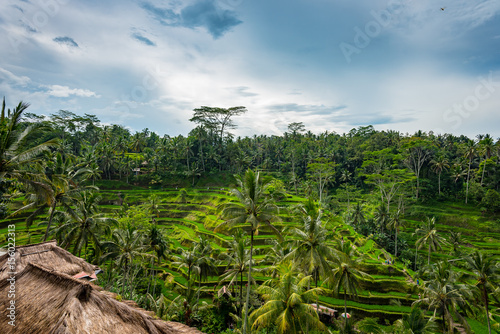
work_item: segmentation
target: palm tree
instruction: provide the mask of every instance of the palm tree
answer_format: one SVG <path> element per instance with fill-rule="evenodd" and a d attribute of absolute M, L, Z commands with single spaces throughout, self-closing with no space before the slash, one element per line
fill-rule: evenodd
<path fill-rule="evenodd" d="M 428 265 L 430 265 L 430 261 L 431 251 L 436 251 L 437 249 L 441 250 L 442 248 L 441 244 L 446 243 L 443 237 L 439 236 L 437 231 L 435 228 L 435 217 L 430 218 L 428 216 L 426 224 L 416 230 L 415 233 L 418 235 L 422 235 L 416 242 L 416 246 L 419 250 L 424 244 L 428 244 Z"/>
<path fill-rule="evenodd" d="M 469 139 L 464 148 L 464 151 L 465 149 L 464 155 L 468 160 L 467 182 L 466 191 L 466 196 L 465 203 L 467 204 L 468 199 L 468 195 L 470 179 L 470 173 L 472 161 L 476 155 L 477 153 L 477 149 L 475 141 Z"/>
<path fill-rule="evenodd" d="M 291 265 L 287 267 L 283 267 L 278 283 L 273 285 L 273 280 L 268 281 L 259 287 L 257 291 L 262 294 L 265 304 L 251 314 L 251 318 L 254 319 L 252 329 L 259 329 L 267 327 L 273 324 L 275 325 L 279 334 L 292 334 L 301 333 L 308 328 L 316 329 L 324 331 L 328 331 L 325 325 L 320 321 L 317 313 L 313 306 L 307 302 L 323 292 L 323 288 L 307 288 L 310 284 L 311 276 L 305 276 L 301 273 L 296 273 L 294 269 Z"/>
<path fill-rule="evenodd" d="M 130 266 L 136 258 L 140 258 L 153 257 L 154 255 L 147 253 L 147 246 L 144 239 L 144 233 L 135 226 L 129 224 L 123 228 L 115 229 L 112 234 L 111 240 L 103 243 L 102 246 L 106 253 L 102 256 L 102 260 L 115 260 L 118 265 L 123 271 L 122 294 L 123 295 L 125 291 L 125 287 L 129 284 L 128 279 Z"/>
<path fill-rule="evenodd" d="M 222 206 L 222 210 L 221 217 L 227 220 L 217 226 L 216 231 L 228 228 L 234 228 L 235 226 L 245 224 L 250 228 L 250 257 L 248 278 L 250 283 L 252 278 L 251 274 L 252 268 L 253 246 L 253 241 L 254 237 L 262 227 L 266 227 L 276 234 L 281 238 L 281 234 L 271 223 L 277 219 L 276 215 L 278 208 L 266 194 L 268 183 L 261 180 L 259 172 L 255 173 L 249 169 L 245 174 L 243 178 L 239 175 L 235 175 L 237 183 L 240 189 L 236 188 L 231 190 L 233 194 L 237 197 L 238 202 L 228 203 Z M 246 334 L 247 330 L 248 307 L 251 288 L 251 284 L 248 284 L 245 308 L 245 314 L 243 326 L 243 334 Z"/>
<path fill-rule="evenodd" d="M 363 212 L 363 208 L 360 202 L 357 202 L 356 206 L 350 217 L 350 220 L 353 225 L 353 226 L 357 227 L 361 224 L 365 223 L 366 221 L 366 219 Z"/>
<path fill-rule="evenodd" d="M 289 230 L 292 239 L 293 247 L 293 251 L 284 258 L 292 258 L 298 268 L 303 270 L 306 275 L 311 275 L 314 279 L 317 288 L 318 282 L 320 276 L 325 274 L 329 269 L 328 260 L 332 261 L 335 260 L 334 252 L 327 242 L 327 230 L 324 226 L 321 220 L 321 211 L 311 198 L 304 206 L 300 207 L 299 214 L 303 224 L 302 228 L 293 228 Z"/>
<path fill-rule="evenodd" d="M 57 139 L 53 139 L 31 148 L 28 141 L 37 131 L 45 128 L 37 123 L 23 127 L 21 124 L 23 113 L 30 105 L 21 101 L 12 111 L 11 109 L 5 110 L 5 97 L 2 104 L 0 119 L 0 180 L 10 179 L 14 179 L 24 187 L 26 191 L 35 195 L 37 199 L 30 203 L 35 203 L 33 207 L 45 204 L 50 207 L 54 202 L 54 192 L 47 184 L 47 179 L 42 170 L 40 155 L 43 152 L 47 151 L 52 147 L 56 147 L 60 144 Z"/>
<path fill-rule="evenodd" d="M 431 164 L 433 164 L 433 169 L 438 175 L 438 187 L 439 195 L 441 195 L 441 189 L 440 184 L 441 176 L 442 172 L 450 167 L 448 163 L 448 160 L 442 155 L 441 155 L 431 161 Z"/>
<path fill-rule="evenodd" d="M 395 334 L 404 334 L 408 333 L 417 334 L 431 334 L 436 333 L 437 329 L 437 325 L 432 318 L 428 320 L 425 316 L 423 311 L 417 305 L 413 305 L 409 314 L 404 314 L 402 319 L 397 320 L 394 324 Z"/>
<path fill-rule="evenodd" d="M 398 210 L 398 212 L 392 215 L 391 216 L 389 221 L 387 224 L 387 228 L 396 230 L 395 231 L 395 257 L 397 257 L 398 251 L 397 247 L 398 243 L 398 230 L 399 228 L 404 226 L 406 222 L 402 219 L 402 215 Z"/>
<path fill-rule="evenodd" d="M 481 153 L 485 154 L 484 155 L 483 164 L 483 169 L 481 179 L 481 185 L 483 185 L 484 176 L 486 168 L 486 160 L 491 158 L 493 151 L 493 150 L 495 146 L 493 138 L 488 134 L 486 134 L 479 142 L 480 147 L 481 149 Z"/>
<path fill-rule="evenodd" d="M 480 289 L 482 301 L 484 305 L 488 327 L 488 332 L 491 334 L 491 328 L 489 316 L 489 304 L 488 291 L 493 291 L 500 281 L 499 268 L 496 264 L 496 260 L 493 256 L 488 256 L 477 250 L 469 256 L 465 258 L 470 270 L 473 272 L 477 281 L 475 285 Z"/>
<path fill-rule="evenodd" d="M 173 260 L 172 264 L 179 267 L 179 269 L 184 267 L 188 269 L 187 277 L 188 285 L 190 285 L 191 277 L 191 273 L 193 270 L 197 272 L 199 271 L 197 265 L 196 267 L 197 258 L 196 249 L 192 248 L 187 250 L 182 250 L 180 254 L 178 255 L 173 256 Z"/>
<path fill-rule="evenodd" d="M 85 248 L 85 255 L 87 259 L 87 248 L 90 240 L 93 243 L 96 257 L 101 252 L 101 244 L 100 239 L 102 235 L 111 233 L 110 224 L 116 224 L 116 219 L 106 217 L 99 213 L 98 205 L 101 198 L 98 193 L 87 191 L 82 191 L 75 197 L 74 204 L 75 208 L 65 212 L 66 219 L 64 223 L 55 230 L 55 234 L 63 237 L 61 247 L 68 247 L 73 244 L 73 253 L 80 256 L 83 248 Z"/>
<path fill-rule="evenodd" d="M 390 219 L 390 214 L 387 209 L 387 208 L 384 204 L 380 204 L 375 213 L 374 217 L 376 222 L 380 229 L 380 232 L 383 233 L 385 229 L 385 226 L 389 223 Z"/>
<path fill-rule="evenodd" d="M 415 305 L 426 304 L 430 310 L 434 310 L 434 315 L 438 314 L 442 316 L 443 322 L 443 333 L 446 333 L 447 327 L 451 334 L 456 326 L 454 323 L 454 318 L 458 320 L 460 324 L 470 331 L 469 325 L 466 320 L 459 311 L 465 312 L 471 309 L 467 300 L 472 300 L 472 291 L 466 284 L 457 284 L 461 274 L 451 269 L 449 262 L 443 261 L 437 263 L 430 268 L 430 280 L 424 283 L 424 297 L 414 303 Z"/>
<path fill-rule="evenodd" d="M 461 232 L 451 231 L 450 232 L 449 243 L 452 245 L 454 254 L 456 255 L 460 255 L 460 248 L 463 242 L 462 241 L 462 237 Z"/>
<path fill-rule="evenodd" d="M 166 257 L 170 247 L 171 242 L 155 224 L 150 227 L 147 234 L 147 242 L 148 248 L 154 252 L 156 256 L 157 264 L 159 265 L 162 258 Z M 155 277 L 155 271 L 153 268 L 154 262 L 154 258 L 151 258 L 151 277 Z M 155 278 L 152 295 L 155 296 L 156 280 Z M 147 294 L 149 291 L 151 281 L 150 279 L 148 285 Z"/>
<path fill-rule="evenodd" d="M 340 295 L 343 291 L 344 299 L 344 313 L 347 314 L 347 295 L 353 296 L 357 297 L 357 292 L 361 285 L 362 280 L 372 278 L 368 274 L 358 269 L 361 263 L 362 259 L 360 256 L 356 257 L 356 251 L 350 241 L 347 241 L 342 243 L 338 242 L 337 247 L 340 255 L 336 266 L 332 268 L 327 277 L 325 282 L 333 291 L 336 295 Z M 345 316 L 345 323 L 347 323 L 347 316 Z"/>
<path fill-rule="evenodd" d="M 220 278 L 220 284 L 225 281 L 229 280 L 229 285 L 231 286 L 237 283 L 239 277 L 240 282 L 240 286 L 238 312 L 241 316 L 243 301 L 243 275 L 248 269 L 250 258 L 250 252 L 247 248 L 249 241 L 248 239 L 244 239 L 242 233 L 233 234 L 233 239 L 230 243 L 226 253 L 221 254 L 222 261 L 227 263 L 225 271 Z"/>

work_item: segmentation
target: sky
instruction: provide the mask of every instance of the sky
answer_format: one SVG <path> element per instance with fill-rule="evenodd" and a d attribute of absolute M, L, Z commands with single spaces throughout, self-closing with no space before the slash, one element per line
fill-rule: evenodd
<path fill-rule="evenodd" d="M 147 128 L 161 135 L 187 135 L 196 125 L 189 121 L 195 108 L 202 106 L 221 107 L 245 106 L 248 112 L 233 119 L 239 128 L 232 131 L 236 136 L 282 135 L 291 122 L 301 122 L 313 133 L 331 132 L 344 133 L 361 126 L 373 125 L 377 130 L 395 130 L 410 134 L 419 130 L 473 136 L 489 133 L 496 138 L 500 136 L 500 0 L 243 0 L 105 0 L 3 0 L 0 4 L 0 93 L 10 108 L 22 100 L 30 103 L 29 112 L 47 115 L 66 110 L 81 115 L 94 114 L 105 124 L 120 124 L 135 132 Z"/>

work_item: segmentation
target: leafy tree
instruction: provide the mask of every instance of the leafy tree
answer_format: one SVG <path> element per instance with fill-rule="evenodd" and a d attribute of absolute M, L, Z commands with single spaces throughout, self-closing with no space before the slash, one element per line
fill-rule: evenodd
<path fill-rule="evenodd" d="M 335 169 L 336 165 L 334 162 L 330 162 L 325 158 L 320 158 L 313 162 L 308 164 L 307 166 L 309 177 L 316 181 L 318 188 L 319 200 L 320 204 L 323 204 L 323 193 L 327 184 L 332 181 L 335 175 Z"/>
<path fill-rule="evenodd" d="M 406 158 L 404 161 L 408 168 L 415 174 L 416 178 L 416 199 L 420 198 L 419 197 L 420 187 L 420 177 L 422 168 L 424 164 L 429 158 L 432 154 L 431 145 L 428 141 L 417 137 L 412 137 L 403 145 L 406 150 Z"/>

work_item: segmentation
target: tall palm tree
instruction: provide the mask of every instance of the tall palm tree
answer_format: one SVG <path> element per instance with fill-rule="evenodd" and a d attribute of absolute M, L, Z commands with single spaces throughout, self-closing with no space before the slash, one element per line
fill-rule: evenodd
<path fill-rule="evenodd" d="M 168 254 L 171 243 L 171 241 L 163 234 L 162 230 L 158 228 L 156 224 L 151 226 L 147 232 L 147 239 L 146 243 L 149 249 L 155 253 L 157 262 L 157 265 L 159 265 L 162 258 L 165 258 Z M 153 268 L 155 258 L 151 258 L 151 277 L 155 277 L 155 271 Z M 156 280 L 155 278 L 152 295 L 155 296 Z M 148 285 L 147 294 L 149 291 L 151 281 L 150 279 Z"/>
<path fill-rule="evenodd" d="M 347 295 L 353 296 L 357 297 L 358 293 L 357 293 L 360 288 L 362 280 L 371 279 L 371 276 L 359 269 L 362 260 L 362 256 L 356 256 L 356 251 L 350 241 L 347 241 L 342 243 L 338 242 L 337 246 L 340 256 L 338 260 L 337 265 L 332 268 L 327 276 L 325 282 L 333 291 L 337 295 L 344 294 L 344 313 L 347 314 Z M 345 319 L 344 323 L 347 323 L 347 315 L 344 319 Z"/>
<path fill-rule="evenodd" d="M 486 134 L 479 142 L 479 147 L 480 145 L 481 152 L 484 156 L 483 163 L 483 169 L 481 179 L 481 185 L 483 185 L 484 178 L 486 167 L 486 160 L 491 158 L 495 146 L 493 138 L 488 134 Z"/>
<path fill-rule="evenodd" d="M 328 260 L 332 261 L 336 259 L 333 249 L 329 246 L 327 238 L 327 230 L 324 226 L 321 220 L 321 211 L 311 198 L 305 205 L 299 209 L 299 215 L 303 225 L 301 228 L 293 228 L 289 230 L 293 245 L 293 251 L 285 258 L 291 258 L 296 263 L 297 267 L 303 270 L 306 275 L 311 275 L 314 279 L 317 288 L 320 275 L 325 275 L 329 268 Z"/>
<path fill-rule="evenodd" d="M 270 197 L 266 196 L 266 191 L 268 184 L 261 179 L 259 172 L 255 173 L 249 169 L 243 177 L 235 174 L 235 178 L 240 189 L 236 188 L 231 190 L 233 194 L 237 198 L 238 202 L 228 203 L 221 207 L 222 209 L 221 217 L 226 220 L 217 226 L 216 232 L 228 228 L 233 228 L 238 225 L 245 225 L 250 228 L 250 257 L 248 278 L 250 283 L 251 279 L 254 237 L 261 228 L 265 227 L 269 229 L 281 238 L 281 233 L 271 223 L 277 219 L 277 215 L 278 209 Z M 245 313 L 243 327 L 243 334 L 247 334 L 248 307 L 251 288 L 251 284 L 248 283 L 245 309 Z"/>
<path fill-rule="evenodd" d="M 468 159 L 467 183 L 466 188 L 466 197 L 465 202 L 467 205 L 468 199 L 468 195 L 470 179 L 470 173 L 472 161 L 476 155 L 477 153 L 477 148 L 476 144 L 474 140 L 468 140 L 464 148 L 464 157 Z"/>
<path fill-rule="evenodd" d="M 492 291 L 500 282 L 499 268 L 496 264 L 496 259 L 493 257 L 480 252 L 477 250 L 469 256 L 465 258 L 470 270 L 472 271 L 477 281 L 476 286 L 481 290 L 481 296 L 485 309 L 488 328 L 488 332 L 491 334 L 491 328 L 489 316 L 489 302 L 488 291 Z"/>
<path fill-rule="evenodd" d="M 307 302 L 325 291 L 321 288 L 307 288 L 310 284 L 311 276 L 305 276 L 301 273 L 297 273 L 291 265 L 282 269 L 282 273 L 279 280 L 275 285 L 272 279 L 260 286 L 257 291 L 262 294 L 265 304 L 252 313 L 251 317 L 253 321 L 252 329 L 258 329 L 267 327 L 274 324 L 279 334 L 292 334 L 301 333 L 308 328 L 327 331 L 326 326 L 320 321 L 317 313 L 313 306 Z"/>
<path fill-rule="evenodd" d="M 143 231 L 129 224 L 123 228 L 115 229 L 112 234 L 111 240 L 103 243 L 102 246 L 105 251 L 104 255 L 102 256 L 102 260 L 114 260 L 123 271 L 122 291 L 122 295 L 124 294 L 126 286 L 129 286 L 128 276 L 129 276 L 130 267 L 134 260 L 138 258 L 145 259 L 143 258 L 153 257 L 154 255 L 147 253 L 147 246 L 145 243 Z"/>
<path fill-rule="evenodd" d="M 433 169 L 438 175 L 438 191 L 440 196 L 441 194 L 441 186 L 440 188 L 441 183 L 440 181 L 442 172 L 447 169 L 450 168 L 448 161 L 444 155 L 440 155 L 431 161 L 431 164 L 433 164 Z"/>
<path fill-rule="evenodd" d="M 424 244 L 428 244 L 428 266 L 430 263 L 431 251 L 436 251 L 437 249 L 441 250 L 442 248 L 441 244 L 446 243 L 443 237 L 439 236 L 437 231 L 435 228 L 435 217 L 431 218 L 427 217 L 427 222 L 422 227 L 418 228 L 415 233 L 422 236 L 416 241 L 416 246 L 419 250 Z"/>
<path fill-rule="evenodd" d="M 397 257 L 398 251 L 397 247 L 398 243 L 398 230 L 399 228 L 404 226 L 405 222 L 402 218 L 400 211 L 399 211 L 394 214 L 390 216 L 390 220 L 387 224 L 387 228 L 395 230 L 395 257 Z"/>
<path fill-rule="evenodd" d="M 243 301 L 243 275 L 248 269 L 250 258 L 250 250 L 248 249 L 249 241 L 248 239 L 244 239 L 242 233 L 236 233 L 233 237 L 233 239 L 230 243 L 226 253 L 221 254 L 222 261 L 227 264 L 226 268 L 220 279 L 221 283 L 229 280 L 229 286 L 236 284 L 240 280 L 239 302 L 238 309 L 238 313 L 241 316 Z"/>

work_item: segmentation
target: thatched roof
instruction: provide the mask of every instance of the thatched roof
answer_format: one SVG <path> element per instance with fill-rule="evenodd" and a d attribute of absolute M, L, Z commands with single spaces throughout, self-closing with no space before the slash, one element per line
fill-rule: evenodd
<path fill-rule="evenodd" d="M 145 333 L 152 334 L 202 334 L 201 332 L 183 325 L 163 321 L 152 318 L 148 314 L 119 301 L 101 292 L 92 284 L 55 271 L 30 263 L 22 271 L 16 275 L 16 294 L 15 298 L 16 312 L 16 328 L 8 325 L 9 318 L 2 316 L 0 320 L 0 327 L 5 334 L 15 333 L 48 334 L 71 334 L 75 333 L 88 334 L 104 333 L 139 334 Z M 3 279 L 0 283 L 0 314 L 7 314 L 8 299 L 7 299 L 10 282 Z"/>
<path fill-rule="evenodd" d="M 71 276 L 84 272 L 91 276 L 99 267 L 88 263 L 84 260 L 57 246 L 56 240 L 53 240 L 48 242 L 15 247 L 15 263 L 16 267 L 15 271 L 19 273 L 26 267 L 28 263 L 34 263 L 42 266 L 48 269 L 53 270 L 70 275 Z M 5 280 L 11 270 L 7 267 L 9 255 L 8 253 L 0 256 L 0 281 Z"/>

